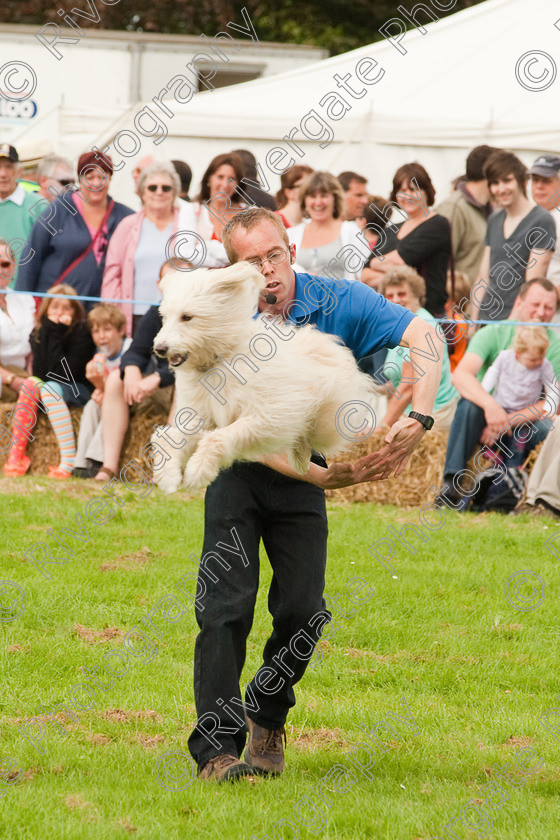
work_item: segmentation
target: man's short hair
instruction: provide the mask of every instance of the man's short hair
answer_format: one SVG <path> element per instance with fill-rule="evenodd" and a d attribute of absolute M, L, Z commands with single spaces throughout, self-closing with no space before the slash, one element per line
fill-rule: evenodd
<path fill-rule="evenodd" d="M 106 303 L 101 303 L 92 308 L 88 315 L 87 320 L 90 330 L 97 326 L 105 324 L 109 324 L 115 327 L 119 331 L 126 329 L 126 317 L 120 308 L 114 304 Z"/>
<path fill-rule="evenodd" d="M 490 155 L 501 150 L 497 148 L 486 145 L 481 145 L 472 149 L 466 159 L 466 180 L 475 182 L 485 180 L 484 170 L 484 166 Z"/>
<path fill-rule="evenodd" d="M 350 189 L 351 182 L 356 181 L 361 184 L 366 184 L 368 179 L 364 177 L 355 172 L 351 171 L 344 171 L 338 176 L 338 180 L 340 183 L 345 193 Z"/>
<path fill-rule="evenodd" d="M 335 219 L 343 217 L 345 200 L 343 191 L 339 180 L 329 172 L 315 171 L 305 178 L 300 187 L 299 198 L 300 196 L 300 207 L 303 213 L 306 213 L 305 208 L 305 201 L 307 196 L 317 193 L 322 193 L 333 196 L 334 200 L 333 216 Z"/>
<path fill-rule="evenodd" d="M 179 160 L 170 160 L 175 169 L 179 177 L 181 184 L 181 194 L 188 195 L 192 179 L 192 169 L 185 161 Z"/>
<path fill-rule="evenodd" d="M 409 266 L 404 265 L 402 266 L 394 266 L 384 273 L 378 284 L 378 290 L 381 294 L 385 294 L 387 287 L 400 287 L 408 285 L 412 293 L 422 304 L 425 300 L 426 288 L 425 282 L 422 276 L 420 276 L 416 270 Z"/>
<path fill-rule="evenodd" d="M 520 288 L 518 293 L 518 297 L 523 300 L 532 286 L 537 285 L 541 286 L 546 292 L 554 292 L 558 299 L 558 294 L 557 287 L 548 279 L 544 277 L 537 277 L 539 278 L 534 278 L 524 283 Z"/>
<path fill-rule="evenodd" d="M 528 169 L 515 154 L 501 150 L 491 154 L 484 165 L 483 170 L 484 176 L 490 185 L 506 178 L 511 175 L 514 176 L 524 196 L 527 197 L 526 188 Z"/>
<path fill-rule="evenodd" d="M 388 202 L 388 199 L 375 195 L 368 195 L 368 202 L 363 213 L 363 217 L 367 224 L 374 224 L 381 229 L 385 228 L 388 222 L 384 214 L 384 210 Z M 380 212 L 376 214 L 372 208 L 372 205 Z"/>
<path fill-rule="evenodd" d="M 243 230 L 247 232 L 263 222 L 268 222 L 274 227 L 281 237 L 288 248 L 290 245 L 285 225 L 277 214 L 267 208 L 255 207 L 240 212 L 235 215 L 225 227 L 222 234 L 222 244 L 231 263 L 235 263 L 238 258 L 232 243 L 232 239 L 237 230 Z"/>
<path fill-rule="evenodd" d="M 70 173 L 74 170 L 69 160 L 61 156 L 56 155 L 49 155 L 41 159 L 37 167 L 36 177 L 38 182 L 41 176 L 52 177 L 57 166 L 64 166 Z"/>

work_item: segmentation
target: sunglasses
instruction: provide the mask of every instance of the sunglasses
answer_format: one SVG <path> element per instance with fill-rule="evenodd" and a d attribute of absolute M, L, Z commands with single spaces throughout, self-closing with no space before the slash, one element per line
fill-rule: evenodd
<path fill-rule="evenodd" d="M 75 180 L 73 179 L 56 179 L 60 185 L 64 187 L 75 184 Z"/>
<path fill-rule="evenodd" d="M 172 191 L 173 187 L 170 185 L 161 185 L 151 184 L 147 185 L 146 189 L 154 194 L 160 187 L 164 193 L 168 193 Z"/>
<path fill-rule="evenodd" d="M 4 269 L 8 269 L 12 267 L 12 263 L 9 261 L 1 261 L 0 264 L 0 268 Z"/>

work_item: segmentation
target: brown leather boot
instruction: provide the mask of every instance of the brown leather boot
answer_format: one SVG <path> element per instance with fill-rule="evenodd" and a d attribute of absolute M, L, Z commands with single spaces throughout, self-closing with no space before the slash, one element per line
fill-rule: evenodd
<path fill-rule="evenodd" d="M 286 744 L 285 728 L 270 730 L 260 726 L 246 716 L 246 721 L 249 734 L 249 740 L 244 755 L 245 760 L 255 773 L 279 775 L 284 769 L 285 762 L 284 757 L 283 740 Z"/>
<path fill-rule="evenodd" d="M 219 782 L 232 781 L 245 776 L 252 776 L 253 771 L 250 766 L 234 756 L 230 754 L 223 754 L 211 758 L 199 773 L 200 780 L 210 780 Z"/>

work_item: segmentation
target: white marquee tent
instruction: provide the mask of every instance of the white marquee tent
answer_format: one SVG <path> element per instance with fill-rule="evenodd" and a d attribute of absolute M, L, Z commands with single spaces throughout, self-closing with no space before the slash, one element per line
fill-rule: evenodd
<path fill-rule="evenodd" d="M 257 155 L 272 190 L 277 188 L 278 178 L 267 163 L 267 153 L 275 146 L 287 151 L 280 166 L 293 154 L 296 161 L 335 172 L 351 168 L 368 175 L 372 190 L 387 194 L 394 170 L 403 162 L 418 159 L 427 167 L 442 199 L 452 178 L 463 171 L 465 153 L 480 142 L 516 150 L 527 164 L 541 151 L 560 151 L 560 78 L 556 78 L 556 64 L 560 64 L 560 8 L 555 0 L 487 0 L 481 4 L 432 23 L 426 23 L 424 34 L 419 29 L 406 32 L 400 41 L 400 50 L 387 40 L 289 72 L 232 87 L 198 94 L 185 106 L 172 100 L 167 103 L 175 115 L 167 121 L 169 136 L 157 147 L 150 138 L 142 138 L 142 153 L 190 161 L 197 180 L 212 155 L 237 147 L 248 147 Z M 143 102 L 130 109 L 99 134 L 97 146 L 110 141 L 118 131 L 134 128 L 134 117 L 142 107 Z M 342 95 L 350 107 L 341 119 L 329 118 L 325 96 L 331 91 Z M 299 123 L 313 108 L 326 125 L 309 118 L 304 124 L 312 138 L 322 131 L 324 148 L 317 139 L 304 139 Z M 367 93 L 358 99 L 336 86 L 335 74 L 344 77 L 348 72 L 356 95 L 365 88 Z M 366 86 L 356 76 L 358 66 L 370 81 L 383 71 L 382 79 Z M 282 138 L 291 132 L 302 153 L 294 152 Z M 368 57 L 378 62 L 375 70 L 371 63 L 358 64 Z M 390 34 L 398 34 L 395 22 L 389 28 Z M 128 169 L 117 177 L 129 180 Z"/>

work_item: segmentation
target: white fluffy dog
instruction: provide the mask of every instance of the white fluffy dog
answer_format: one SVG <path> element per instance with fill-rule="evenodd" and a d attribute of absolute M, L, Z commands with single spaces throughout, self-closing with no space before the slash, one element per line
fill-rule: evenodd
<path fill-rule="evenodd" d="M 348 430 L 361 428 L 354 442 L 368 436 L 363 434 L 369 420 L 369 433 L 376 422 L 368 402 L 376 390 L 370 377 L 360 372 L 351 352 L 335 338 L 309 326 L 297 327 L 266 315 L 255 317 L 264 279 L 254 266 L 244 261 L 220 270 L 169 273 L 161 282 L 163 297 L 160 309 L 164 324 L 153 342 L 156 353 L 167 358 L 176 375 L 177 413 L 185 406 L 195 410 L 205 423 L 198 435 L 184 435 L 185 445 L 169 454 L 173 457 L 154 475 L 160 489 L 171 494 L 183 484 L 191 491 L 208 485 L 222 470 L 237 460 L 256 460 L 267 453 L 285 453 L 295 471 L 306 473 L 312 448 L 330 457 L 350 447 Z M 348 416 L 352 416 L 352 426 L 344 425 Z"/>

